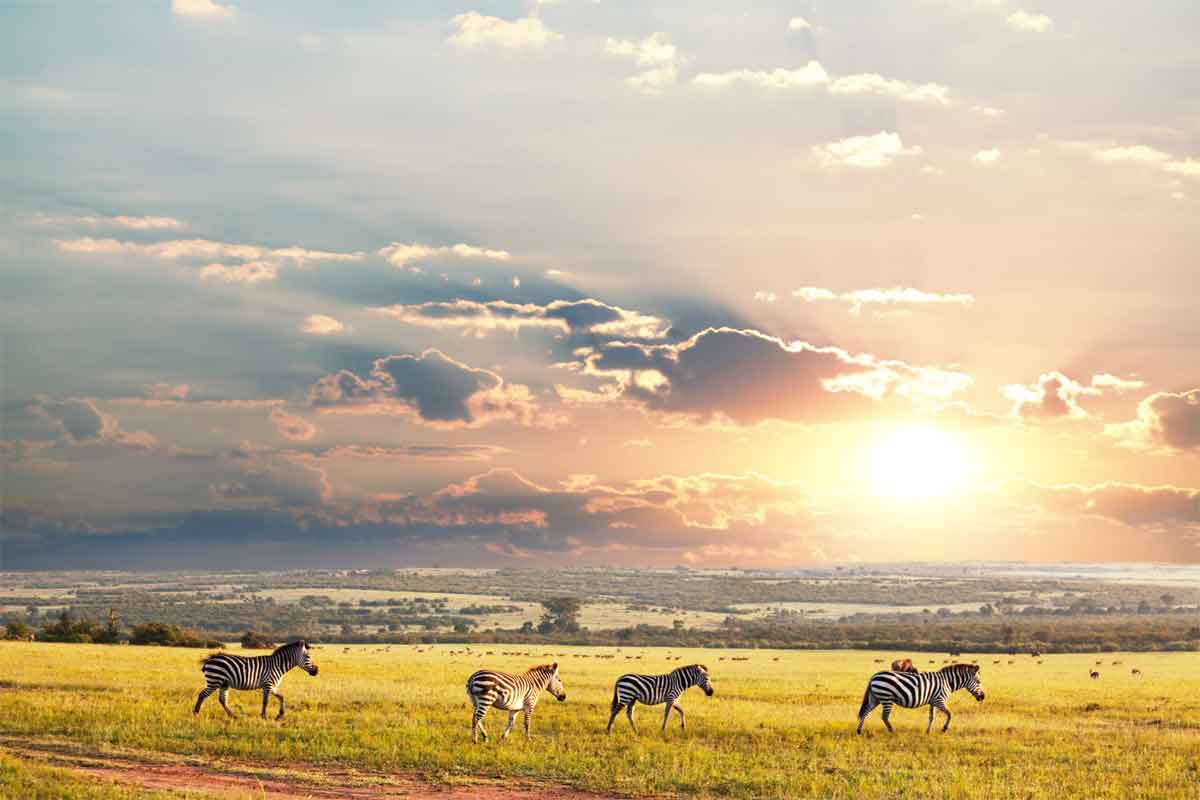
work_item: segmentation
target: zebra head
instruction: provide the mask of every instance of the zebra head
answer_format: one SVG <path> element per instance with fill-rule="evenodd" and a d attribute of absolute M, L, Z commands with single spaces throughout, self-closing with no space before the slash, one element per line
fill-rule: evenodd
<path fill-rule="evenodd" d="M 299 640 L 286 646 L 292 650 L 292 666 L 298 666 L 312 676 L 318 675 L 318 667 L 313 663 L 310 652 L 308 642 L 304 640 Z"/>
<path fill-rule="evenodd" d="M 697 664 L 689 668 L 693 671 L 694 683 L 702 688 L 706 695 L 711 697 L 714 693 L 714 689 L 711 684 L 708 673 L 708 669 L 705 665 Z"/>
<path fill-rule="evenodd" d="M 979 665 L 964 665 L 966 671 L 965 680 L 961 688 L 965 688 L 977 701 L 982 702 L 985 698 L 985 693 L 979 673 L 980 669 Z"/>
<path fill-rule="evenodd" d="M 563 684 L 557 672 L 558 666 L 557 662 L 549 666 L 551 671 L 546 688 L 554 697 L 561 702 L 566 700 L 567 695 Z"/>

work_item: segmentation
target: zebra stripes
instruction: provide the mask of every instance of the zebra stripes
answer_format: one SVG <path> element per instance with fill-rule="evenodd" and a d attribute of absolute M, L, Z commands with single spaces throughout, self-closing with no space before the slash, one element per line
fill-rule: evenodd
<path fill-rule="evenodd" d="M 314 676 L 318 674 L 318 667 L 312 662 L 307 641 L 299 640 L 279 647 L 271 655 L 251 657 L 222 653 L 217 653 L 204 658 L 201 668 L 207 686 L 200 692 L 193 713 L 198 714 L 205 699 L 219 689 L 219 702 L 230 717 L 236 716 L 227 705 L 227 693 L 229 689 L 246 690 L 260 689 L 263 695 L 262 704 L 262 718 L 266 718 L 269 698 L 273 695 L 279 699 L 279 712 L 276 719 L 284 717 L 284 697 L 278 690 L 278 686 L 285 673 L 295 667 L 299 667 Z"/>
<path fill-rule="evenodd" d="M 941 731 L 946 732 L 950 724 L 951 714 L 946 705 L 949 694 L 964 688 L 979 701 L 983 701 L 985 696 L 979 673 L 979 666 L 971 664 L 954 664 L 933 672 L 919 673 L 884 671 L 876 673 L 869 681 L 860 709 L 856 734 L 861 734 L 865 719 L 876 705 L 883 704 L 882 719 L 889 732 L 895 732 L 889 720 L 893 704 L 910 709 L 930 705 L 927 733 L 931 730 L 935 709 L 940 710 L 947 718 Z"/>
<path fill-rule="evenodd" d="M 615 683 L 610 716 L 606 732 L 610 734 L 615 719 L 621 709 L 625 707 L 628 720 L 635 733 L 638 732 L 633 715 L 634 705 L 638 702 L 648 705 L 666 704 L 661 731 L 665 731 L 672 709 L 679 713 L 681 729 L 685 728 L 685 717 L 683 709 L 676 703 L 683 691 L 698 684 L 708 696 L 712 696 L 714 691 L 709 680 L 707 666 L 696 664 L 678 668 L 665 675 L 626 674 L 620 677 Z"/>
<path fill-rule="evenodd" d="M 508 723 L 502 738 L 506 738 L 512 730 L 516 715 L 520 712 L 524 712 L 524 731 L 527 739 L 530 735 L 530 718 L 543 690 L 547 690 L 561 702 L 566 700 L 565 689 L 557 673 L 558 663 L 539 665 L 519 675 L 515 675 L 494 670 L 479 670 L 472 674 L 466 684 L 466 691 L 473 705 L 472 728 L 472 740 L 477 742 L 479 733 L 487 740 L 487 733 L 483 724 L 483 718 L 489 708 L 493 706 L 509 712 Z"/>

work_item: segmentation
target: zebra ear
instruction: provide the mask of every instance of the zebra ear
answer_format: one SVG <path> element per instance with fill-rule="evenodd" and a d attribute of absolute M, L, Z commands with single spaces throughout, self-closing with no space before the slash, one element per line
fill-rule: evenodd
<path fill-rule="evenodd" d="M 551 665 L 552 671 L 557 672 L 558 666 L 558 664 L 559 663 L 555 662 Z"/>

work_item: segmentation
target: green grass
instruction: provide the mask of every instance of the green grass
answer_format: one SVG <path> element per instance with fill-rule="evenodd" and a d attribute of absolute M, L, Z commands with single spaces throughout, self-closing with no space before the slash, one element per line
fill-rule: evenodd
<path fill-rule="evenodd" d="M 1200 797 L 1200 656 L 1193 654 L 1107 654 L 1098 668 L 1095 655 L 1050 655 L 1039 665 L 1031 657 L 978 656 L 988 699 L 980 705 L 963 692 L 951 698 L 954 717 L 949 734 L 924 734 L 927 711 L 899 709 L 892 715 L 897 734 L 886 735 L 877 710 L 867 724 L 868 736 L 853 736 L 856 714 L 867 678 L 880 666 L 874 660 L 899 655 L 853 651 L 669 651 L 684 660 L 666 662 L 666 650 L 627 649 L 609 661 L 577 656 L 614 653 L 612 648 L 480 646 L 474 652 L 495 652 L 482 658 L 448 655 L 463 646 L 352 646 L 328 645 L 313 652 L 322 673 L 314 679 L 296 670 L 283 681 L 289 716 L 281 723 L 260 720 L 258 693 L 230 693 L 241 718 L 228 722 L 213 696 L 197 718 L 190 711 L 202 683 L 196 651 L 155 648 L 0 643 L 0 737 L 58 740 L 94 750 L 234 758 L 265 765 L 345 765 L 383 772 L 417 771 L 433 779 L 522 776 L 624 794 L 680 793 L 733 797 L 830 797 L 1065 798 Z M 505 715 L 489 713 L 490 742 L 472 746 L 464 679 L 482 665 L 515 670 L 556 659 L 570 698 L 561 705 L 545 694 L 533 720 L 534 739 L 498 741 Z M 693 661 L 709 665 L 717 692 L 711 700 L 694 688 L 683 699 L 689 729 L 681 734 L 676 720 L 660 735 L 661 708 L 639 708 L 640 737 L 621 718 L 610 738 L 603 735 L 614 678 L 627 671 L 660 672 Z M 1091 667 L 1103 673 L 1099 682 L 1087 678 Z"/>

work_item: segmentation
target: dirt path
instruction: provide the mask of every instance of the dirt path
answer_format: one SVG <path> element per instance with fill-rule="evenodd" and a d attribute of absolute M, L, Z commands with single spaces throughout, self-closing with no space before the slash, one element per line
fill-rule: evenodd
<path fill-rule="evenodd" d="M 273 800 L 332 800 L 339 797 L 354 800 L 464 800 L 471 797 L 486 800 L 600 800 L 610 796 L 520 779 L 504 781 L 480 779 L 440 786 L 413 774 L 388 774 L 365 772 L 348 768 L 301 764 L 254 764 L 220 759 L 209 763 L 197 758 L 158 760 L 150 755 L 88 751 L 66 742 L 0 739 L 0 750 L 15 757 L 68 770 L 102 780 L 157 790 L 169 790 L 219 798 L 238 794 Z"/>

